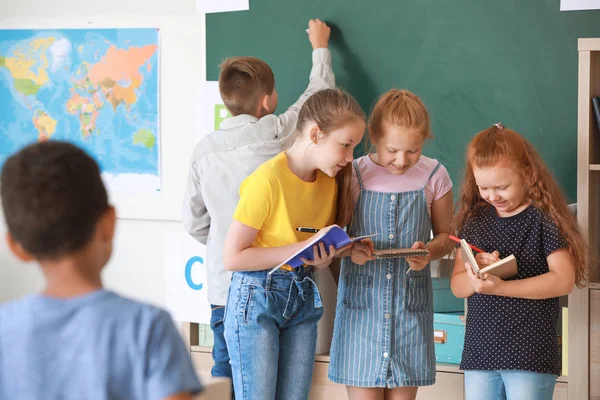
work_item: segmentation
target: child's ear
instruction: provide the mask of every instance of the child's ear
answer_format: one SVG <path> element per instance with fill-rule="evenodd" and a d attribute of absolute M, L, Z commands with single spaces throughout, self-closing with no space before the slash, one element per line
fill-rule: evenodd
<path fill-rule="evenodd" d="M 260 99 L 260 107 L 261 105 L 262 109 L 267 110 L 267 112 L 271 112 L 269 110 L 269 95 L 264 94 Z"/>
<path fill-rule="evenodd" d="M 109 206 L 103 214 L 100 219 L 100 230 L 101 238 L 105 241 L 112 241 L 114 236 L 116 223 L 116 212 L 114 207 Z"/>
<path fill-rule="evenodd" d="M 318 144 L 319 141 L 323 138 L 323 134 L 322 133 L 317 125 L 313 125 L 310 129 L 309 135 L 310 139 L 313 144 Z"/>
<path fill-rule="evenodd" d="M 26 262 L 30 262 L 35 260 L 35 257 L 25 250 L 21 245 L 21 244 L 14 240 L 14 239 L 10 233 L 6 233 L 6 241 L 9 248 L 12 253 L 20 260 Z"/>

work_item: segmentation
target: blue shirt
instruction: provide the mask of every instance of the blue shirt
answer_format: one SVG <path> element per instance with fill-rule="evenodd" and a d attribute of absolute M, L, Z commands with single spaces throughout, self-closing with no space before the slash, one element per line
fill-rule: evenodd
<path fill-rule="evenodd" d="M 179 392 L 198 393 L 201 389 L 201 385 L 195 373 L 188 352 L 168 313 L 153 306 L 126 299 L 108 291 L 101 290 L 82 296 L 69 299 L 52 298 L 38 295 L 26 297 L 0 306 L 0 399 L 18 398 L 23 399 L 161 399 Z"/>

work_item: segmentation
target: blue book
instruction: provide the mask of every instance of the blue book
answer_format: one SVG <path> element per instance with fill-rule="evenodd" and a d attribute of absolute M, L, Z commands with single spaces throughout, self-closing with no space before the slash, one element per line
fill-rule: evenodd
<path fill-rule="evenodd" d="M 303 264 L 301 258 L 308 260 L 315 260 L 313 246 L 319 242 L 323 242 L 327 251 L 332 244 L 335 249 L 339 249 L 349 244 L 375 236 L 375 234 L 350 238 L 345 231 L 337 225 L 331 225 L 318 231 L 311 239 L 306 246 L 280 264 L 273 268 L 270 272 L 273 272 L 286 264 L 293 268 L 297 268 Z"/>

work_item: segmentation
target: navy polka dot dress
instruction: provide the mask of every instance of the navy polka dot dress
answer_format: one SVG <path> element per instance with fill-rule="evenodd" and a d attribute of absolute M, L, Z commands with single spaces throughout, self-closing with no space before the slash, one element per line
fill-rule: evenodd
<path fill-rule="evenodd" d="M 560 359 L 558 349 L 556 327 L 559 314 L 559 303 L 558 298 L 535 300 L 480 294 L 476 293 L 469 297 L 464 350 L 460 369 L 469 370 L 519 370 L 555 374 L 560 375 Z M 493 206 L 485 205 L 469 220 L 460 234 L 464 238 L 470 243 L 488 252 L 499 251 L 502 258 L 512 254 L 517 258 L 519 273 L 514 279 L 524 279 L 543 274 L 549 271 L 546 257 L 556 250 L 567 247 L 566 242 L 553 221 L 539 209 L 531 205 L 519 214 L 504 218 L 498 217 Z"/>

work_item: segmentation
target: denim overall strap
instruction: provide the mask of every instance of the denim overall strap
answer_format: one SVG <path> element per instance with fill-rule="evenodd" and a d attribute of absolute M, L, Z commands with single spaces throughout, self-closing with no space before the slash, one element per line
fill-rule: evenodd
<path fill-rule="evenodd" d="M 439 169 L 441 165 L 439 162 L 437 164 L 429 176 L 427 181 L 424 186 L 423 188 L 424 190 L 429 182 Z"/>
<path fill-rule="evenodd" d="M 354 159 L 353 164 L 356 174 L 361 191 L 362 189 L 363 191 L 364 187 L 362 179 L 356 159 L 355 161 Z"/>

